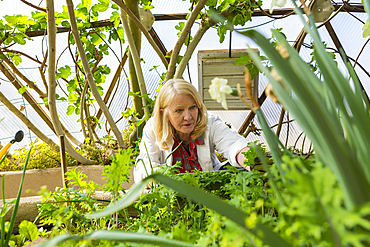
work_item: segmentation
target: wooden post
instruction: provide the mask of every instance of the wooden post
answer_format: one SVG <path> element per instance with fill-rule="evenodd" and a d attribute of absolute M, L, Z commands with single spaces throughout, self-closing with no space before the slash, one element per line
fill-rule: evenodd
<path fill-rule="evenodd" d="M 61 163 L 62 177 L 62 181 L 65 187 L 68 188 L 68 184 L 66 179 L 65 178 L 65 174 L 67 171 L 67 163 L 65 149 L 65 137 L 64 135 L 60 135 L 59 137 L 60 143 L 60 149 Z"/>

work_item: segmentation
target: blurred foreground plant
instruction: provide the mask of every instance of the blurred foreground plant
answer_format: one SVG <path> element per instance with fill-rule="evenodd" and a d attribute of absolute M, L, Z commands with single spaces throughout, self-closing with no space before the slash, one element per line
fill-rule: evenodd
<path fill-rule="evenodd" d="M 13 246 L 17 245 L 26 240 L 24 239 L 19 239 L 17 236 L 13 235 L 13 231 L 16 218 L 19 206 L 23 185 L 25 175 L 28 163 L 32 149 L 32 146 L 28 152 L 23 168 L 23 171 L 19 188 L 17 196 L 18 197 L 13 200 L 7 203 L 4 191 L 5 187 L 4 180 L 4 175 L 0 176 L 2 177 L 1 191 L 2 189 L 2 207 L 0 217 L 1 239 L 0 246 L 8 246 L 10 243 L 12 247 Z M 29 240 L 33 240 L 39 237 L 39 235 L 31 233 L 30 229 L 37 228 L 33 224 L 29 222 L 27 224 L 24 220 L 19 227 L 21 231 L 21 229 L 25 229 L 29 231 L 28 238 Z M 6 215 L 13 206 L 13 210 L 10 222 L 5 222 L 5 217 Z M 5 155 L 0 162 L 0 166 L 6 157 Z M 29 225 L 26 228 L 25 225 Z"/>

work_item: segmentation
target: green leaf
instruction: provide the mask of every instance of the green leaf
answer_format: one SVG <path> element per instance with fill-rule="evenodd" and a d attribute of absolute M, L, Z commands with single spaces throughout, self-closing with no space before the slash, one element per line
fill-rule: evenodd
<path fill-rule="evenodd" d="M 250 56 L 241 56 L 240 58 L 236 59 L 233 63 L 233 65 L 245 65 L 249 63 L 251 63 L 252 60 Z"/>
<path fill-rule="evenodd" d="M 102 33 L 99 33 L 99 35 L 96 33 L 92 33 L 91 35 L 90 33 L 91 41 L 95 46 L 101 43 L 106 36 Z"/>
<path fill-rule="evenodd" d="M 68 65 L 64 65 L 66 66 L 59 68 L 57 73 L 56 74 L 56 79 L 62 78 L 66 79 L 72 74 L 71 69 Z"/>
<path fill-rule="evenodd" d="M 76 108 L 72 105 L 69 105 L 67 108 L 67 115 L 72 115 L 75 109 Z"/>
<path fill-rule="evenodd" d="M 69 81 L 67 85 L 67 88 L 68 92 L 73 92 L 77 89 L 78 83 L 75 79 L 73 79 Z"/>
<path fill-rule="evenodd" d="M 227 28 L 223 25 L 221 25 L 217 27 L 217 33 L 220 38 L 219 40 L 220 44 L 221 42 L 222 44 L 225 39 L 225 37 L 227 30 Z"/>
<path fill-rule="evenodd" d="M 179 22 L 175 27 L 175 29 L 180 31 L 180 32 L 184 29 L 185 23 L 183 22 Z"/>
<path fill-rule="evenodd" d="M 13 16 L 5 15 L 4 18 L 8 23 L 9 24 L 13 26 L 17 26 L 16 25 L 18 22 L 18 16 Z"/>
<path fill-rule="evenodd" d="M 70 102 L 74 102 L 78 100 L 78 97 L 76 93 L 70 93 L 68 97 L 68 99 Z"/>
<path fill-rule="evenodd" d="M 237 14 L 233 19 L 233 24 L 236 25 L 243 25 L 245 23 L 243 15 L 239 14 Z"/>
<path fill-rule="evenodd" d="M 185 23 L 183 22 L 179 22 L 178 25 L 174 26 L 176 27 L 174 28 L 180 32 L 177 32 L 177 36 L 180 36 L 183 29 L 184 29 L 185 25 Z"/>
<path fill-rule="evenodd" d="M 24 39 L 29 39 L 28 36 L 24 35 L 26 34 L 20 33 L 16 33 L 12 35 L 14 41 L 21 45 L 22 45 L 26 44 L 26 40 Z"/>
<path fill-rule="evenodd" d="M 103 87 L 99 86 L 97 86 L 97 89 L 101 97 L 102 95 L 103 97 L 104 91 Z"/>
<path fill-rule="evenodd" d="M 125 182 L 129 181 L 130 172 L 129 170 L 131 166 L 131 158 L 133 154 L 133 150 L 129 148 L 120 150 L 120 152 L 115 155 L 113 160 L 110 166 L 105 166 L 103 172 L 103 179 L 107 179 L 107 183 L 103 187 L 104 190 L 112 193 L 113 195 L 118 190 L 124 189 L 120 186 Z"/>
<path fill-rule="evenodd" d="M 33 241 L 39 238 L 40 237 L 40 233 L 38 230 L 37 226 L 31 222 L 25 220 L 21 222 L 19 226 L 19 231 L 20 235 L 25 238 L 30 240 Z"/>
<path fill-rule="evenodd" d="M 23 87 L 19 88 L 18 93 L 21 94 L 22 94 L 26 91 L 27 87 L 28 86 L 21 86 Z"/>
<path fill-rule="evenodd" d="M 119 37 L 122 42 L 123 43 L 124 43 L 124 39 L 125 41 L 124 36 L 124 30 L 122 26 L 120 26 L 117 28 L 117 32 Z"/>
<path fill-rule="evenodd" d="M 92 8 L 93 11 L 99 12 L 103 12 L 107 10 L 109 6 L 109 2 L 111 1 L 107 0 L 99 0 L 99 3 L 94 5 Z"/>
<path fill-rule="evenodd" d="M 110 21 L 113 22 L 114 27 L 117 28 L 121 20 L 120 21 L 120 16 L 118 12 L 116 11 L 114 11 L 110 17 Z"/>
<path fill-rule="evenodd" d="M 17 67 L 22 61 L 21 57 L 18 55 L 13 55 L 11 58 L 11 59 L 14 63 Z"/>
<path fill-rule="evenodd" d="M 206 6 L 215 7 L 217 4 L 217 0 L 209 0 L 206 2 Z"/>
<path fill-rule="evenodd" d="M 6 217 L 5 216 L 9 211 L 9 210 L 13 207 L 9 205 L 5 205 L 1 210 L 0 218 Z"/>
<path fill-rule="evenodd" d="M 366 23 L 364 25 L 362 31 L 363 29 L 363 37 L 365 38 L 369 36 L 370 36 L 370 19 L 367 19 Z"/>
<path fill-rule="evenodd" d="M 187 229 L 188 228 L 184 225 L 180 225 L 180 224 L 175 226 L 172 232 L 172 238 L 176 240 L 179 240 L 192 243 L 195 243 L 195 240 L 193 236 L 191 231 Z"/>

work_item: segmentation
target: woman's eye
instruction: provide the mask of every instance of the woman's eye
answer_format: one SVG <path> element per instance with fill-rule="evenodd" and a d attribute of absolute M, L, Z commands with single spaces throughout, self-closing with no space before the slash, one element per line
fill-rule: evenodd
<path fill-rule="evenodd" d="M 195 104 L 194 106 L 191 106 L 190 109 L 192 110 L 196 108 Z"/>
<path fill-rule="evenodd" d="M 182 109 L 178 109 L 174 111 L 177 113 L 181 113 Z"/>

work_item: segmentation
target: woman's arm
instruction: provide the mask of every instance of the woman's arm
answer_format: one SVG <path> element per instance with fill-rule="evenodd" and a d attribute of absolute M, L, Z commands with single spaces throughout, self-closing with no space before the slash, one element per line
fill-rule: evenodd
<path fill-rule="evenodd" d="M 243 163 L 244 163 L 245 158 L 242 152 L 246 152 L 249 148 L 248 145 L 248 141 L 242 136 L 235 131 L 231 130 L 218 116 L 212 116 L 208 119 L 211 123 L 210 128 L 210 133 L 211 139 L 216 150 L 227 158 L 231 165 L 236 166 L 240 166 L 244 167 Z M 251 169 L 245 167 L 248 171 Z"/>
<path fill-rule="evenodd" d="M 153 125 L 151 120 L 149 120 L 143 130 L 143 135 L 139 147 L 140 153 L 136 160 L 136 164 L 134 170 L 134 177 L 135 183 L 139 182 L 144 178 L 151 174 L 151 169 L 157 167 L 164 162 L 161 159 L 161 155 L 162 151 L 159 148 L 155 142 L 155 134 L 153 129 Z"/>

